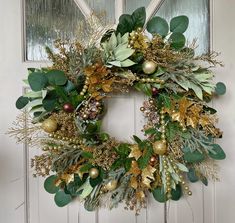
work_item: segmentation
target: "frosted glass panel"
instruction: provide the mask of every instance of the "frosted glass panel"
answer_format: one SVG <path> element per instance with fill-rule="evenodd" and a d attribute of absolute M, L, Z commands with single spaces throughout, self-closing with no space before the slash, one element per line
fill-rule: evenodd
<path fill-rule="evenodd" d="M 43 60 L 47 60 L 47 56 L 45 50 L 45 46 L 53 47 L 53 41 L 59 38 L 64 39 L 72 39 L 76 37 L 77 33 L 77 29 L 79 22 L 84 19 L 84 17 L 79 9 L 74 2 L 74 0 L 25 0 L 25 16 L 26 38 L 25 50 L 26 54 L 26 60 L 35 61 Z M 104 21 L 106 23 L 113 23 L 114 19 L 114 5 L 115 1 L 99 0 L 87 0 L 88 5 L 98 14 L 102 13 L 106 15 Z"/>
<path fill-rule="evenodd" d="M 189 25 L 189 29 L 186 31 L 185 35 L 189 42 L 191 42 L 195 37 L 197 40 L 197 45 L 199 45 L 196 51 L 198 54 L 205 53 L 208 51 L 209 47 L 209 0 L 165 0 L 161 7 L 157 13 L 157 15 L 161 16 L 169 21 L 172 17 L 174 17 L 178 15 L 184 15 L 188 16 L 190 21 Z"/>
<path fill-rule="evenodd" d="M 112 23 L 112 25 L 115 21 L 115 12 L 114 14 L 115 8 L 115 0 L 86 0 L 86 1 L 91 8 L 96 12 L 94 13 L 100 14 L 102 17 L 102 21 L 103 19 L 105 23 L 108 24 Z"/>
<path fill-rule="evenodd" d="M 124 13 L 126 13 L 130 14 L 136 9 L 140 7 L 147 7 L 151 1 L 152 0 L 125 0 Z"/>

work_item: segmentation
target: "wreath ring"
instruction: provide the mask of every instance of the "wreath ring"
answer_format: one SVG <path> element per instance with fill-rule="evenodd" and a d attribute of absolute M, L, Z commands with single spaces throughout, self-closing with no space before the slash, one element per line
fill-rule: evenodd
<path fill-rule="evenodd" d="M 152 38 L 148 37 L 144 28 L 146 16 L 145 8 L 139 8 L 130 15 L 121 15 L 116 30 L 99 29 L 93 24 L 86 21 L 85 27 L 89 26 L 90 33 L 73 42 L 59 40 L 54 43 L 59 53 L 55 53 L 47 47 L 48 54 L 53 64 L 52 67 L 40 69 L 29 69 L 27 82 L 32 90 L 19 98 L 16 103 L 16 107 L 30 113 L 33 118 L 27 125 L 25 130 L 20 129 L 20 121 L 16 122 L 18 127 L 10 129 L 9 133 L 15 136 L 21 141 L 27 142 L 42 148 L 43 152 L 41 156 L 35 156 L 32 160 L 32 165 L 35 169 L 37 177 L 51 175 L 46 178 L 44 185 L 46 191 L 54 195 L 55 203 L 61 207 L 67 205 L 75 196 L 84 201 L 85 208 L 91 212 L 105 203 L 110 208 L 116 207 L 119 203 L 124 201 L 127 207 L 137 212 L 146 205 L 146 198 L 150 192 L 158 202 L 165 202 L 170 199 L 179 200 L 183 193 L 187 195 L 193 195 L 189 188 L 188 180 L 192 182 L 201 181 L 207 186 L 207 179 L 218 179 L 217 174 L 214 170 L 215 160 L 225 159 L 225 154 L 221 147 L 213 141 L 221 137 L 223 133 L 215 126 L 217 119 L 214 115 L 216 111 L 207 104 L 215 94 L 220 95 L 224 94 L 226 90 L 225 85 L 220 82 L 215 85 L 212 81 L 214 74 L 210 71 L 211 66 L 222 65 L 215 59 L 216 53 L 211 53 L 195 57 L 193 46 L 185 46 L 186 41 L 184 35 L 189 23 L 187 16 L 177 16 L 170 21 L 170 26 L 163 18 L 153 17 L 146 25 L 148 32 L 152 34 Z M 125 92 L 131 88 L 143 92 L 148 98 L 140 109 L 146 119 L 143 130 L 147 138 L 143 139 L 133 136 L 134 143 L 121 142 L 101 131 L 101 119 L 105 108 L 103 100 L 116 92 Z M 198 65 L 200 61 L 207 62 L 209 66 Z M 37 134 L 42 132 L 46 133 L 42 138 Z"/>

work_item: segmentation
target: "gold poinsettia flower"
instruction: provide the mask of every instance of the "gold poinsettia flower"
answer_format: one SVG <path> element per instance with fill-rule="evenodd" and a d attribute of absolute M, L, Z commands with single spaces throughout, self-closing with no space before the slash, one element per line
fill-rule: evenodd
<path fill-rule="evenodd" d="M 138 145 L 136 144 L 132 145 L 131 144 L 130 150 L 131 148 L 131 151 L 128 157 L 130 158 L 134 157 L 136 161 L 137 160 L 142 156 L 142 151 L 140 150 Z"/>
<path fill-rule="evenodd" d="M 154 174 L 156 170 L 155 168 L 150 165 L 147 166 L 147 167 L 142 170 L 142 174 L 141 175 L 142 179 L 142 183 L 148 188 L 151 188 L 150 182 L 151 184 L 155 179 Z"/>

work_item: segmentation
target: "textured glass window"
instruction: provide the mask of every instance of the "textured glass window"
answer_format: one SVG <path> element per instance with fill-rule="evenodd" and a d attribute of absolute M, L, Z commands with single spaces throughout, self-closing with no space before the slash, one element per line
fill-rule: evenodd
<path fill-rule="evenodd" d="M 185 15 L 189 17 L 189 27 L 185 34 L 188 41 L 192 42 L 194 38 L 196 38 L 198 47 L 197 47 L 196 51 L 198 54 L 205 53 L 208 51 L 209 47 L 209 11 L 209 0 L 165 0 L 161 7 L 157 13 L 157 15 L 161 16 L 169 21 L 172 17 L 174 17 L 178 15 Z"/>
<path fill-rule="evenodd" d="M 53 47 L 53 41 L 59 38 L 64 39 L 71 39 L 76 37 L 77 32 L 76 32 L 79 21 L 84 20 L 84 17 L 79 9 L 74 2 L 74 0 L 25 0 L 25 17 L 26 39 L 25 49 L 26 55 L 25 54 L 26 60 L 35 61 L 46 60 L 47 56 L 45 52 L 45 46 Z M 183 14 L 188 16 L 190 19 L 190 28 L 185 34 L 190 43 L 194 38 L 197 38 L 199 45 L 196 52 L 202 53 L 207 51 L 209 46 L 209 4 L 209 0 L 165 0 L 157 14 L 167 19 L 168 20 L 174 16 Z M 104 23 L 114 23 L 115 17 L 115 0 L 86 0 L 87 4 L 98 14 L 100 13 L 105 15 Z M 132 13 L 137 8 L 143 6 L 147 7 L 151 0 L 125 0 L 124 9 L 124 13 Z"/>
<path fill-rule="evenodd" d="M 80 21 L 85 19 L 83 15 L 73 0 L 25 0 L 25 17 L 26 39 L 25 59 L 31 61 L 36 61 L 47 60 L 47 56 L 45 50 L 45 46 L 52 47 L 54 40 L 59 39 L 71 39 L 77 36 L 77 32 L 76 31 Z M 115 1 L 97 0 L 85 0 L 88 4 L 97 14 L 101 13 L 106 15 L 105 20 L 106 23 L 113 23 L 114 19 L 114 5 Z"/>
<path fill-rule="evenodd" d="M 130 14 L 136 9 L 140 7 L 147 7 L 151 1 L 152 0 L 125 0 L 124 9 L 124 13 L 126 13 Z"/>

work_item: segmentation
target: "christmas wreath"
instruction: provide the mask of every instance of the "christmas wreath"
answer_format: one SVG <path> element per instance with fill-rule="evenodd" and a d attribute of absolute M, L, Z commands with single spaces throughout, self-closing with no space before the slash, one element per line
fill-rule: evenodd
<path fill-rule="evenodd" d="M 162 18 L 155 16 L 145 24 L 146 16 L 145 8 L 139 8 L 130 15 L 124 14 L 119 19 L 119 23 L 115 29 L 108 27 L 101 27 L 93 17 L 80 25 L 80 36 L 75 40 L 56 40 L 55 45 L 56 50 L 47 49 L 49 58 L 52 62 L 52 66 L 40 69 L 29 69 L 28 79 L 24 81 L 30 88 L 27 92 L 16 101 L 16 107 L 24 110 L 8 133 L 16 136 L 19 140 L 41 148 L 43 152 L 32 159 L 32 165 L 35 169 L 35 176 L 47 177 L 44 183 L 45 190 L 54 195 L 55 204 L 61 207 L 66 205 L 77 197 L 84 202 L 85 209 L 91 211 L 103 205 L 111 208 L 115 207 L 121 202 L 125 202 L 127 208 L 137 211 L 146 206 L 146 199 L 151 193 L 158 202 L 165 202 L 169 200 L 179 200 L 182 195 L 192 195 L 188 182 L 200 181 L 204 184 L 208 185 L 208 179 L 218 180 L 216 160 L 225 159 L 225 154 L 221 147 L 215 143 L 215 139 L 223 137 L 221 131 L 215 127 L 217 120 L 214 109 L 207 105 L 215 95 L 221 95 L 225 93 L 226 89 L 224 84 L 220 82 L 216 84 L 212 83 L 213 75 L 211 68 L 222 64 L 216 60 L 216 52 L 200 55 L 195 55 L 195 42 L 187 45 L 184 33 L 188 27 L 189 21 L 186 16 L 178 16 L 171 19 L 170 24 Z M 106 109 L 104 101 L 117 92 L 125 93 L 134 88 L 148 97 L 140 108 L 146 120 L 143 130 L 145 139 L 133 136 L 133 143 L 119 141 L 102 130 L 102 118 Z"/>

